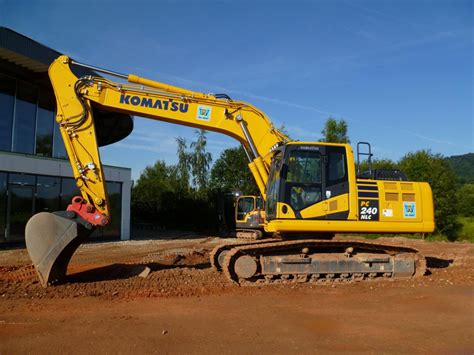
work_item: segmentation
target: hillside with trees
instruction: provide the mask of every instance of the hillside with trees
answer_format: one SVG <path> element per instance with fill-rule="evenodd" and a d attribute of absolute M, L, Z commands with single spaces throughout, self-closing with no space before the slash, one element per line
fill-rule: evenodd
<path fill-rule="evenodd" d="M 447 157 L 446 159 L 455 173 L 459 179 L 461 183 L 474 183 L 474 153 L 468 153 L 466 154 Z"/>

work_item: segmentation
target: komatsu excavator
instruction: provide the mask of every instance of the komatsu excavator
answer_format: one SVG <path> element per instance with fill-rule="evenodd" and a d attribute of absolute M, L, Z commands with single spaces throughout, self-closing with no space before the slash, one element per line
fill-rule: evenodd
<path fill-rule="evenodd" d="M 81 196 L 74 197 L 66 211 L 37 213 L 28 221 L 25 232 L 28 252 L 43 286 L 63 282 L 70 259 L 77 248 L 95 228 L 107 225 L 110 221 L 109 206 L 104 173 L 99 154 L 96 127 L 93 114 L 97 110 L 118 114 L 133 115 L 222 133 L 238 140 L 244 148 L 249 159 L 249 168 L 254 177 L 265 205 L 264 221 L 259 221 L 266 233 L 276 235 L 279 239 L 260 240 L 218 247 L 211 253 L 211 262 L 215 269 L 222 272 L 233 282 L 244 286 L 258 283 L 347 281 L 368 278 L 411 278 L 425 273 L 425 258 L 415 249 L 361 241 L 320 239 L 319 236 L 337 232 L 376 233 L 418 233 L 432 232 L 434 228 L 432 193 L 428 183 L 405 181 L 397 171 L 380 172 L 372 171 L 365 175 L 357 175 L 353 152 L 349 144 L 291 141 L 287 136 L 274 127 L 265 114 L 250 104 L 233 100 L 225 94 L 207 94 L 184 89 L 132 75 L 125 75 L 76 62 L 66 56 L 60 56 L 50 65 L 49 74 L 57 101 L 57 121 Z M 100 76 L 86 76 L 78 78 L 71 70 L 71 66 L 80 66 L 123 79 L 129 82 L 115 82 Z"/>

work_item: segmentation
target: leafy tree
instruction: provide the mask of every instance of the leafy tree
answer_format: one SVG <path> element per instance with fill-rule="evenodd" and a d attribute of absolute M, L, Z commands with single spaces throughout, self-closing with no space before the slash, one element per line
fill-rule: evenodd
<path fill-rule="evenodd" d="M 179 193 L 183 194 L 182 185 L 179 179 L 176 167 L 167 165 L 164 161 L 158 161 L 152 166 L 147 166 L 144 170 L 134 186 L 132 192 L 132 208 L 143 218 L 151 217 L 159 215 L 167 207 L 166 195 L 172 193 Z"/>
<path fill-rule="evenodd" d="M 324 128 L 321 133 L 325 137 L 321 140 L 324 142 L 339 143 L 350 143 L 350 141 L 347 133 L 348 129 L 348 125 L 344 119 L 340 119 L 338 122 L 334 117 L 329 117 L 326 122 Z"/>
<path fill-rule="evenodd" d="M 458 203 L 458 211 L 460 215 L 468 217 L 474 217 L 474 184 L 463 184 L 459 189 L 457 193 Z"/>
<path fill-rule="evenodd" d="M 206 130 L 200 130 L 196 132 L 197 136 L 197 140 L 191 143 L 190 147 L 191 151 L 189 154 L 189 161 L 191 169 L 193 185 L 197 188 L 198 191 L 201 191 L 207 188 L 208 183 L 209 179 L 209 175 L 210 165 L 212 161 L 212 155 L 208 152 L 206 152 L 207 139 L 206 138 Z"/>
<path fill-rule="evenodd" d="M 178 157 L 178 162 L 177 167 L 179 179 L 183 187 L 189 189 L 190 174 L 190 170 L 191 154 L 187 152 L 187 143 L 185 138 L 179 137 L 176 140 L 178 147 L 177 151 Z"/>
<path fill-rule="evenodd" d="M 244 150 L 242 147 L 237 147 L 224 150 L 216 161 L 211 171 L 210 185 L 213 190 L 220 191 L 225 191 L 237 189 L 246 194 L 258 195 L 259 191 L 257 187 L 254 179 L 248 167 L 248 160 Z"/>
<path fill-rule="evenodd" d="M 446 159 L 450 164 L 456 174 L 459 178 L 461 183 L 474 183 L 474 153 L 467 153 L 467 154 L 455 156 L 447 157 Z"/>
<path fill-rule="evenodd" d="M 447 161 L 440 154 L 433 154 L 427 150 L 423 150 L 406 154 L 399 162 L 400 169 L 406 174 L 409 180 L 418 181 L 425 181 L 429 183 L 433 192 L 436 227 L 438 232 L 446 235 L 452 240 L 456 239 L 456 233 L 459 227 L 456 221 L 457 207 L 457 201 L 456 190 L 457 178 Z"/>

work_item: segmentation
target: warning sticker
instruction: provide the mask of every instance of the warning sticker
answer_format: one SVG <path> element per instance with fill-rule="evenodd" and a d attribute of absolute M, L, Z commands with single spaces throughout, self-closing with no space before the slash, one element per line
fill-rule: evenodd
<path fill-rule="evenodd" d="M 415 202 L 403 202 L 403 214 L 404 218 L 416 218 L 416 206 Z"/>
<path fill-rule="evenodd" d="M 386 217 L 393 217 L 393 210 L 391 209 L 383 209 L 383 216 Z"/>

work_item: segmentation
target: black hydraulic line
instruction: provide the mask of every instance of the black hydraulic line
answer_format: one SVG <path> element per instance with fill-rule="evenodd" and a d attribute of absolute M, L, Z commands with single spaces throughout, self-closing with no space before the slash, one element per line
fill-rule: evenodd
<path fill-rule="evenodd" d="M 215 98 L 220 99 L 228 99 L 226 100 L 232 101 L 231 97 L 229 95 L 222 93 L 218 94 L 215 94 L 215 96 L 214 94 Z"/>

